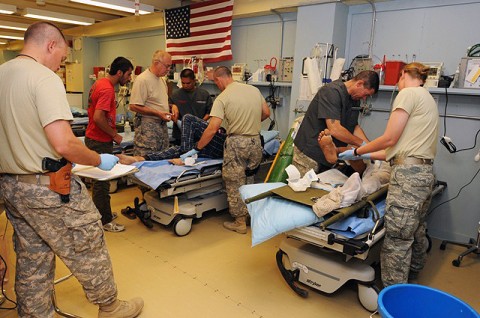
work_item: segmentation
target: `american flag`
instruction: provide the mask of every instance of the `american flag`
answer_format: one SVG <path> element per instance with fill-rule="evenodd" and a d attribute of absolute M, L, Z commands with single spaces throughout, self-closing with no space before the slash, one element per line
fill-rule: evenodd
<path fill-rule="evenodd" d="M 172 63 L 180 63 L 193 57 L 202 58 L 204 62 L 218 62 L 232 59 L 231 44 L 231 31 L 233 8 L 233 0 L 214 0 L 194 4 L 173 9 L 165 9 L 166 40 L 166 50 L 172 57 Z"/>

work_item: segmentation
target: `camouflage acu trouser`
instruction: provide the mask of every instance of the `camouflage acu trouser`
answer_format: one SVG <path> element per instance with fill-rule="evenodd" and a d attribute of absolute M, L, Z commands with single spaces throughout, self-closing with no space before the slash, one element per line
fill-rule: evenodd
<path fill-rule="evenodd" d="M 312 169 L 316 172 L 318 172 L 319 166 L 317 162 L 306 155 L 295 146 L 294 147 L 294 151 L 292 160 L 292 164 L 298 169 L 301 175 L 302 176 L 303 176 L 309 171 Z"/>
<path fill-rule="evenodd" d="M 393 165 L 387 198 L 386 212 L 384 217 L 386 233 L 381 252 L 381 275 L 384 286 L 401 283 L 407 283 L 410 270 L 418 273 L 424 267 L 426 260 L 426 251 L 428 247 L 428 242 L 426 236 L 426 218 L 431 199 L 434 181 L 433 167 L 429 165 L 402 165 Z"/>
<path fill-rule="evenodd" d="M 18 182 L 14 176 L 4 175 L 0 177 L 0 186 L 4 196 L 7 215 L 14 228 L 13 238 L 16 255 L 16 275 L 15 288 L 17 297 L 19 317 L 32 317 L 47 318 L 54 317 L 54 309 L 52 305 L 52 297 L 55 268 L 55 254 L 61 259 L 82 285 L 88 300 L 95 304 L 108 304 L 116 299 L 117 291 L 113 275 L 111 261 L 105 243 L 99 212 L 95 207 L 86 188 L 78 178 L 73 175 L 71 185 L 70 202 L 66 204 L 61 202 L 59 195 L 48 189 L 48 186 Z"/>
<path fill-rule="evenodd" d="M 240 196 L 239 187 L 248 183 L 253 183 L 253 176 L 247 178 L 246 170 L 253 170 L 257 168 L 261 162 L 262 158 L 262 148 L 259 136 L 250 137 L 246 136 L 239 136 L 235 135 L 227 137 L 225 144 L 222 172 L 223 179 L 226 185 L 227 197 L 229 205 L 229 212 L 234 217 L 239 217 L 248 215 L 248 211 L 245 204 Z"/>
<path fill-rule="evenodd" d="M 169 139 L 167 126 L 165 122 L 153 118 L 143 117 L 136 117 L 135 122 L 134 149 L 134 156 L 144 156 L 148 153 L 157 152 L 166 149 L 169 145 Z"/>

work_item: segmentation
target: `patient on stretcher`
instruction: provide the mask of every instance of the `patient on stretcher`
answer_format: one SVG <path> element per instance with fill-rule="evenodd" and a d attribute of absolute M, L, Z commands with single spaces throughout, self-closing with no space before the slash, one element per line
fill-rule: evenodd
<path fill-rule="evenodd" d="M 369 161 L 361 179 L 359 173 L 353 173 L 342 186 L 336 188 L 327 194 L 318 199 L 313 206 L 313 210 L 317 216 L 321 217 L 336 209 L 349 206 L 360 200 L 364 197 L 368 196 L 387 184 L 389 180 L 391 167 L 387 162 L 381 161 L 372 162 Z"/>
<path fill-rule="evenodd" d="M 181 142 L 180 146 L 173 146 L 161 151 L 149 153 L 144 157 L 140 156 L 129 156 L 121 154 L 117 155 L 120 159 L 119 162 L 123 164 L 131 164 L 140 161 L 155 161 L 169 159 L 170 162 L 176 165 L 183 165 L 184 163 L 180 158 L 181 155 L 193 149 L 208 125 L 208 122 L 193 115 L 188 114 L 183 117 L 181 133 Z M 199 157 L 215 159 L 223 158 L 223 147 L 226 137 L 226 132 L 219 130 L 214 136 L 211 142 L 199 152 Z"/>

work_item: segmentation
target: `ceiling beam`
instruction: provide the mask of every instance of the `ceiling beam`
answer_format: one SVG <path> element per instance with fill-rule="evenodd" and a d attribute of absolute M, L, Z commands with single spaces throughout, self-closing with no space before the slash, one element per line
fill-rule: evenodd
<path fill-rule="evenodd" d="M 120 18 L 127 15 L 118 11 L 110 10 L 96 10 L 95 7 L 90 6 L 86 5 L 82 5 L 71 2 L 67 0 L 47 0 L 45 5 L 38 5 L 35 1 L 19 0 L 2 0 L 2 3 L 15 5 L 17 8 L 17 16 L 21 16 L 22 11 L 26 8 L 31 8 L 54 12 L 64 13 L 92 18 L 98 21 L 103 21 Z M 33 19 L 28 19 L 34 22 L 38 20 Z M 105 12 L 109 11 L 109 13 Z"/>
<path fill-rule="evenodd" d="M 101 22 L 88 26 L 78 26 L 62 30 L 66 35 L 73 36 L 96 37 L 103 37 L 138 32 L 149 31 L 161 28 L 164 28 L 163 10 L 152 14 L 137 16 L 128 16 L 116 19 Z M 296 11 L 298 7 L 303 6 L 332 3 L 343 3 L 347 5 L 363 3 L 367 3 L 367 0 L 264 0 L 260 1 L 244 0 L 235 0 L 233 15 L 234 19 L 259 16 L 271 15 L 273 10 L 280 13 Z M 68 0 L 46 0 L 50 3 L 63 3 L 67 2 L 71 4 Z M 21 2 L 25 3 L 25 0 L 1 0 L 4 1 L 9 1 L 13 3 Z"/>

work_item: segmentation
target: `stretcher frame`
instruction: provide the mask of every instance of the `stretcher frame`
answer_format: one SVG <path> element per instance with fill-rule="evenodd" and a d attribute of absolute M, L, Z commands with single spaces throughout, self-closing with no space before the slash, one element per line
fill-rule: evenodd
<path fill-rule="evenodd" d="M 276 254 L 276 263 L 283 277 L 291 289 L 301 297 L 308 297 L 308 291 L 298 286 L 298 282 L 325 293 L 332 294 L 349 281 L 354 281 L 357 285 L 359 302 L 366 310 L 373 312 L 377 310 L 377 304 L 379 289 L 375 284 L 375 271 L 374 266 L 379 264 L 381 244 L 385 234 L 383 218 L 377 220 L 373 228 L 368 232 L 358 237 L 351 239 L 335 233 L 326 228 L 333 223 L 328 219 L 322 223 L 292 230 L 285 233 L 286 237 L 282 241 Z M 373 207 L 373 201 L 377 202 L 386 197 L 386 191 L 381 195 L 375 193 L 368 197 L 366 201 L 370 201 Z M 445 182 L 437 181 L 432 196 L 441 193 L 447 186 Z M 334 212 L 333 222 L 339 219 L 339 209 Z M 430 246 L 432 240 L 427 236 Z"/>
<path fill-rule="evenodd" d="M 221 171 L 221 164 L 200 169 L 198 174 L 187 174 L 185 173 L 192 170 L 186 170 L 181 174 L 175 178 L 170 179 L 163 183 L 156 189 L 148 191 L 144 195 L 144 199 L 153 221 L 167 226 L 172 225 L 174 232 L 177 236 L 184 236 L 190 233 L 193 219 L 200 219 L 206 211 L 221 211 L 228 208 L 227 196 L 224 190 L 223 181 Z M 144 187 L 150 187 L 133 176 L 133 182 Z"/>

